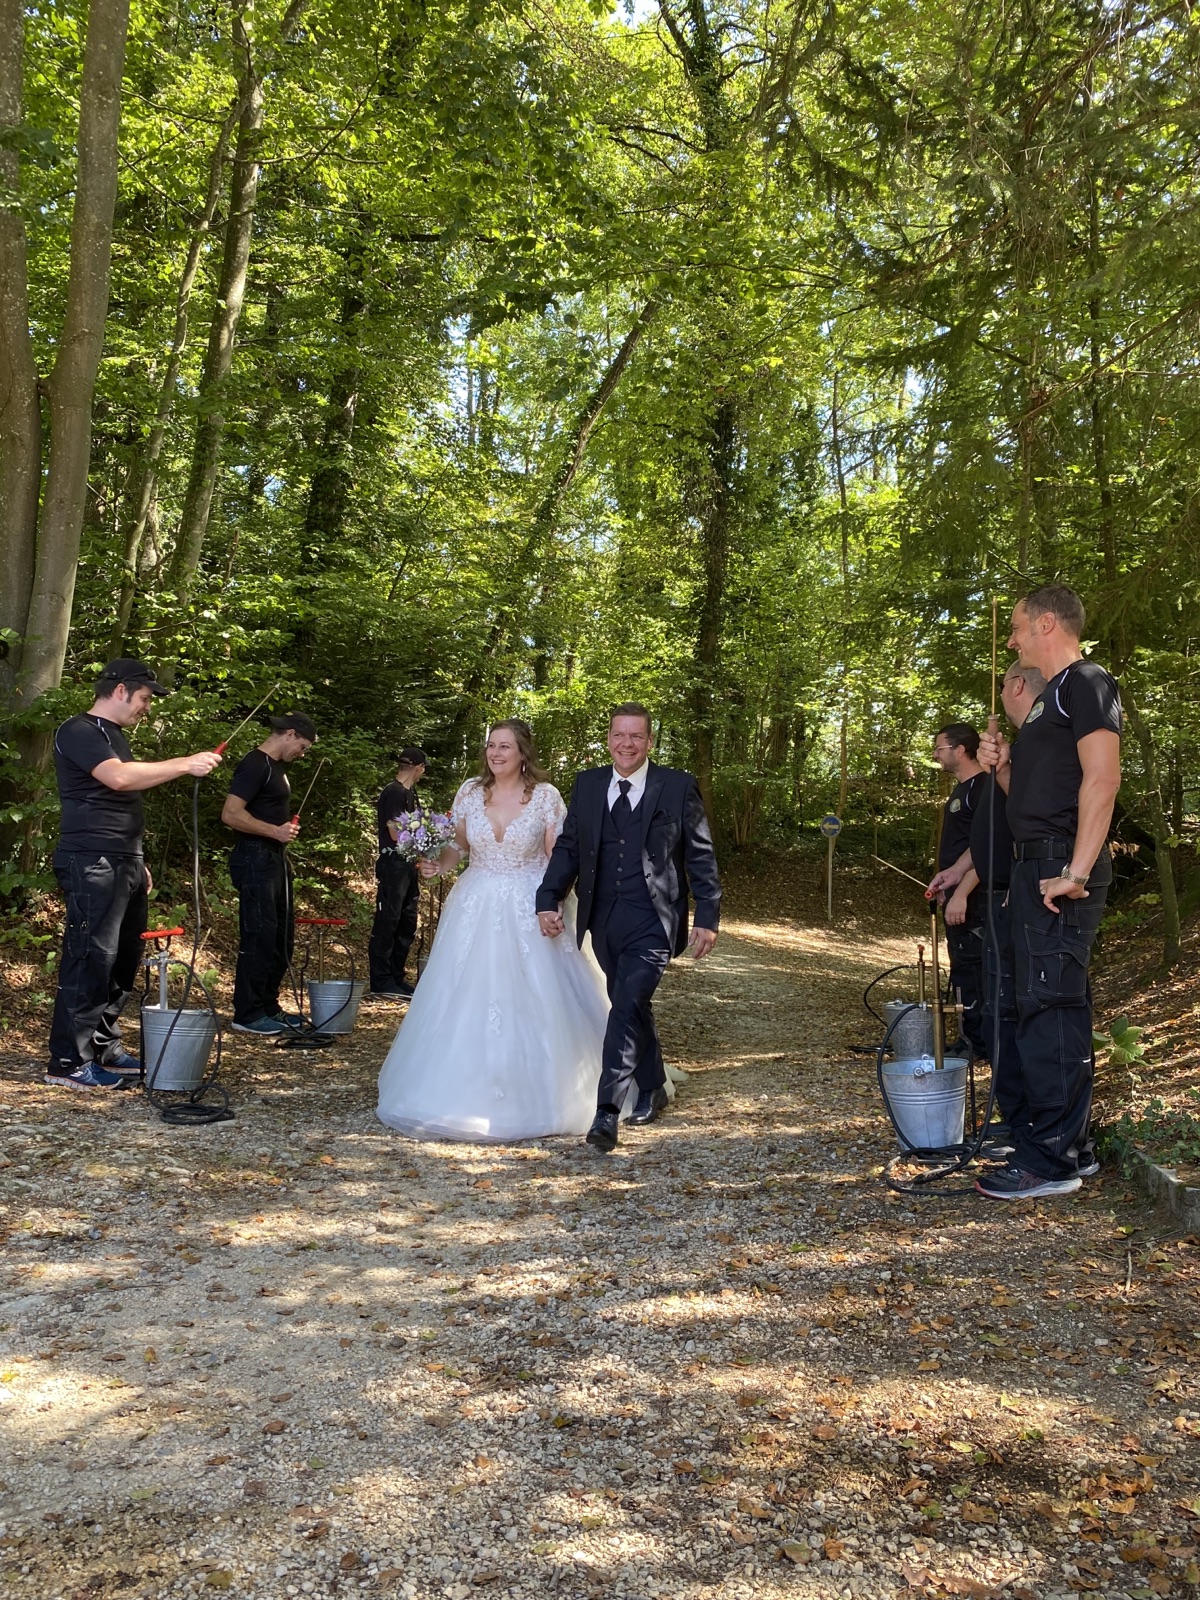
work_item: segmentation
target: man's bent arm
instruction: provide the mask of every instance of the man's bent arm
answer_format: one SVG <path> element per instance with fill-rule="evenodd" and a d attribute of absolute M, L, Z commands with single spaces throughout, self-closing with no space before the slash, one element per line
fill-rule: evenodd
<path fill-rule="evenodd" d="M 1101 729 L 1084 736 L 1077 745 L 1083 776 L 1079 792 L 1077 833 L 1070 868 L 1074 876 L 1087 878 L 1107 838 L 1121 779 L 1120 766 L 1120 736 L 1111 730 Z"/>
<path fill-rule="evenodd" d="M 181 777 L 205 777 L 219 764 L 221 757 L 214 752 L 202 752 L 195 755 L 173 758 L 158 762 L 121 761 L 114 757 L 100 762 L 91 772 L 92 777 L 115 792 L 133 792 L 144 791 Z"/>

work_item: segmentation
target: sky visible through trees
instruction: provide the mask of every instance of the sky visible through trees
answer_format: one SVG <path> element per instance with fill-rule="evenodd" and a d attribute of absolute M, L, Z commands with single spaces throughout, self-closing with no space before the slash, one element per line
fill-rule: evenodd
<path fill-rule="evenodd" d="M 0 0 L 0 674 L 7 743 L 6 826 L 27 831 L 20 875 L 36 871 L 37 769 L 54 719 L 83 702 L 95 667 L 123 652 L 159 662 L 180 691 L 141 742 L 176 751 L 230 724 L 280 675 L 280 701 L 312 711 L 330 756 L 324 822 L 331 851 L 360 837 L 359 803 L 402 743 L 422 742 L 448 780 L 470 761 L 489 716 L 528 715 L 557 775 L 594 755 L 609 703 L 636 696 L 653 705 L 665 758 L 694 767 L 726 845 L 788 840 L 831 808 L 846 812 L 848 843 L 890 829 L 919 854 L 934 788 L 925 759 L 937 722 L 988 711 L 991 608 L 1052 577 L 1074 584 L 1089 605 L 1089 650 L 1120 677 L 1130 718 L 1122 824 L 1154 859 L 1168 937 L 1200 780 L 1194 652 L 1200 395 L 1196 76 L 1200 13 L 1192 4 L 754 3 L 642 0 L 629 12 L 573 0 L 178 5 L 161 0 L 68 0 L 47 10 Z"/>

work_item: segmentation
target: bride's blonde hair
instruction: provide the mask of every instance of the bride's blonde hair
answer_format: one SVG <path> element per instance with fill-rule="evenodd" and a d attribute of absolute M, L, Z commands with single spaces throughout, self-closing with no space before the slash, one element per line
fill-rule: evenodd
<path fill-rule="evenodd" d="M 521 759 L 521 771 L 524 789 L 523 803 L 527 803 L 531 797 L 537 784 L 549 781 L 549 775 L 539 762 L 530 725 L 520 719 L 513 718 L 498 722 L 489 728 L 488 739 L 497 732 L 507 730 L 513 734 Z M 478 782 L 485 793 L 485 805 L 489 793 L 494 786 L 495 779 L 487 760 L 485 739 Z"/>

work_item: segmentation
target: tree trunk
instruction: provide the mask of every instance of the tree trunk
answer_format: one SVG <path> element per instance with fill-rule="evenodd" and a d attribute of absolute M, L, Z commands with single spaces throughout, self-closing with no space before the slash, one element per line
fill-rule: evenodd
<path fill-rule="evenodd" d="M 0 0 L 0 704 L 11 704 L 33 586 L 40 479 L 41 423 L 38 384 L 29 327 L 25 226 L 17 204 L 5 205 L 4 195 L 18 196 L 21 165 L 16 145 L 6 139 L 22 124 L 22 0 Z"/>
<path fill-rule="evenodd" d="M 158 467 L 168 423 L 174 410 L 179 370 L 188 335 L 190 300 L 201 258 L 220 199 L 232 132 L 242 113 L 240 92 L 221 127 L 210 158 L 208 184 L 204 205 L 194 228 L 176 294 L 175 321 L 172 342 L 160 389 L 154 422 L 146 443 L 136 494 L 132 500 L 132 514 L 125 529 L 121 592 L 109 646 L 110 657 L 119 657 L 123 651 L 138 579 L 140 550 L 157 489 Z"/>
<path fill-rule="evenodd" d="M 732 516 L 734 461 L 736 446 L 736 409 L 733 400 L 723 399 L 717 403 L 708 450 L 708 489 L 701 527 L 701 553 L 702 575 L 697 608 L 697 630 L 691 700 L 695 773 L 710 822 L 715 818 L 713 789 L 716 737 L 716 709 Z"/>
<path fill-rule="evenodd" d="M 198 396 L 199 408 L 191 465 L 174 552 L 166 580 L 176 599 L 177 616 L 186 608 L 208 528 L 225 430 L 224 393 L 230 375 L 236 334 L 244 302 L 260 171 L 258 152 L 264 120 L 265 99 L 262 81 L 256 69 L 252 41 L 245 17 L 238 16 L 234 25 L 235 37 L 244 59 L 239 88 L 240 113 L 232 176 L 229 213 L 225 233 L 222 267 Z M 175 666 L 164 662 L 162 670 L 173 680 Z"/>
<path fill-rule="evenodd" d="M 1123 682 L 1121 691 L 1123 712 L 1139 746 L 1146 783 L 1145 803 L 1155 844 L 1155 860 L 1159 878 L 1164 924 L 1162 967 L 1167 972 L 1175 966 L 1180 956 L 1180 915 L 1173 867 L 1172 836 L 1163 801 L 1153 738 L 1127 684 Z"/>
<path fill-rule="evenodd" d="M 351 359 L 332 379 L 318 463 L 312 475 L 305 519 L 305 533 L 314 548 L 315 559 L 322 562 L 342 537 L 353 482 L 352 443 L 362 377 L 361 368 Z M 367 305 L 358 281 L 344 290 L 340 315 L 343 345 L 353 350 L 358 341 L 357 323 Z M 355 263 L 348 263 L 347 272 L 354 272 Z"/>
<path fill-rule="evenodd" d="M 57 357 L 45 386 L 49 401 L 50 454 L 18 687 L 18 699 L 27 704 L 60 682 L 70 626 L 88 478 L 95 379 L 103 343 L 109 293 L 113 217 L 117 186 L 121 90 L 130 0 L 93 0 L 88 15 L 80 96 L 78 172 L 71 230 L 71 253 L 65 310 Z"/>

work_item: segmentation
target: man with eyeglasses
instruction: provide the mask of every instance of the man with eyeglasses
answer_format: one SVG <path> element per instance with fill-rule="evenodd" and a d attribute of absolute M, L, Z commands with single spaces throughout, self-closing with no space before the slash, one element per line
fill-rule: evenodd
<path fill-rule="evenodd" d="M 314 722 L 302 713 L 270 718 L 271 735 L 237 764 L 222 813 L 222 821 L 239 835 L 230 857 L 230 875 L 239 895 L 239 947 L 235 977 L 233 1030 L 261 1036 L 278 1035 L 302 1021 L 298 1014 L 281 1012 L 279 991 L 293 954 L 294 916 L 291 869 L 285 850 L 301 830 L 291 818 L 291 790 L 286 768 L 307 753 L 318 738 Z"/>
<path fill-rule="evenodd" d="M 985 910 L 980 896 L 972 892 L 959 892 L 954 868 L 969 846 L 972 819 L 983 793 L 984 770 L 976 758 L 980 740 L 978 730 L 964 722 L 952 722 L 937 730 L 932 756 L 942 770 L 958 780 L 944 807 L 938 853 L 938 871 L 926 890 L 943 907 L 950 985 L 963 1004 L 962 1030 L 976 1058 L 986 1059 L 988 1052 L 982 1018 L 983 943 L 982 939 Z"/>

